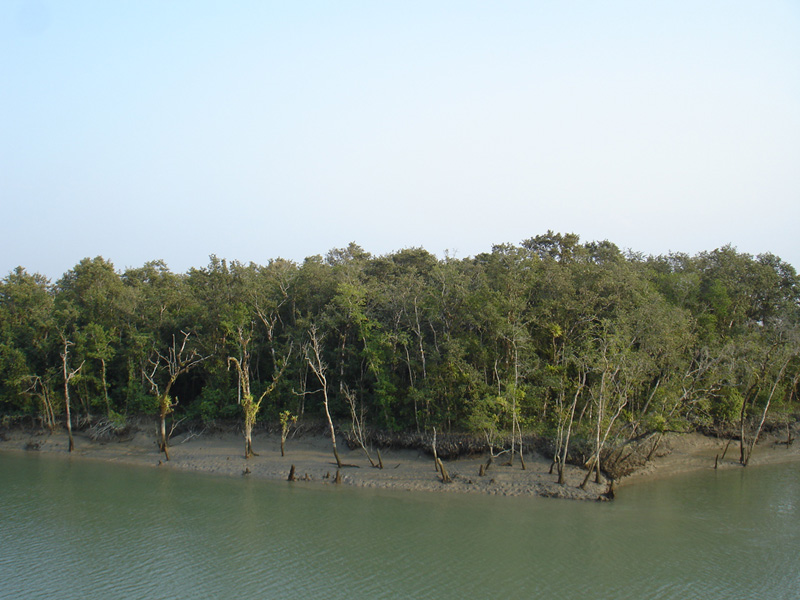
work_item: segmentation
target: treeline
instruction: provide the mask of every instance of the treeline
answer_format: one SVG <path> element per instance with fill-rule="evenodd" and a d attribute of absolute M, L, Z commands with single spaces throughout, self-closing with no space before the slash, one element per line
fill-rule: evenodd
<path fill-rule="evenodd" d="M 741 436 L 744 462 L 769 413 L 787 415 L 796 409 L 800 363 L 800 288 L 794 268 L 770 253 L 753 257 L 728 246 L 693 256 L 682 254 L 654 257 L 623 253 L 611 242 L 581 243 L 577 235 L 547 233 L 514 245 L 497 245 L 489 252 L 465 259 L 438 258 L 423 249 L 412 248 L 374 257 L 355 244 L 297 263 L 277 258 L 263 265 L 228 262 L 212 256 L 207 267 L 176 275 L 161 260 L 119 272 L 104 258 L 84 259 L 55 283 L 19 267 L 0 282 L 0 412 L 7 421 L 19 417 L 39 419 L 45 427 L 146 414 L 205 420 L 285 420 L 291 416 L 320 418 L 328 410 L 337 425 L 410 432 L 474 432 L 490 442 L 519 443 L 526 434 L 545 435 L 562 465 L 575 438 L 591 446 L 593 465 L 610 445 L 651 432 L 717 426 Z"/>

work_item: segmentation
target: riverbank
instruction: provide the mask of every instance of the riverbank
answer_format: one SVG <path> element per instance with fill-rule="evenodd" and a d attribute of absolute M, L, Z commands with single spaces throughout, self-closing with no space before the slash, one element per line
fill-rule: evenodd
<path fill-rule="evenodd" d="M 121 464 L 190 471 L 228 476 L 239 476 L 286 481 L 293 466 L 296 479 L 294 485 L 334 484 L 337 471 L 329 437 L 311 434 L 297 435 L 287 440 L 285 456 L 280 455 L 280 435 L 264 432 L 253 435 L 253 446 L 258 455 L 245 460 L 243 456 L 243 436 L 233 433 L 188 431 L 171 439 L 169 462 L 158 452 L 153 432 L 135 428 L 121 441 L 97 442 L 80 433 L 75 436 L 75 450 L 69 454 L 67 434 L 16 430 L 5 431 L 0 439 L 0 451 L 25 452 L 40 452 L 67 457 L 71 460 L 97 460 Z M 597 500 L 607 491 L 607 485 L 590 482 L 584 490 L 579 487 L 586 471 L 570 464 L 566 468 L 566 485 L 557 484 L 555 475 L 549 473 L 551 461 L 537 454 L 526 454 L 524 471 L 517 456 L 512 467 L 504 464 L 508 456 L 499 457 L 481 476 L 481 466 L 486 465 L 487 457 L 461 458 L 443 463 L 452 483 L 443 483 L 430 456 L 419 450 L 383 450 L 381 455 L 384 469 L 373 468 L 362 450 L 352 450 L 340 443 L 339 454 L 346 466 L 340 470 L 341 484 L 369 488 L 415 491 L 478 493 L 508 496 L 534 495 L 581 500 Z M 628 485 L 644 479 L 668 476 L 692 470 L 738 467 L 738 446 L 734 441 L 721 459 L 727 441 L 695 434 L 667 434 L 660 443 L 655 458 L 635 473 L 621 481 L 619 485 Z M 800 460 L 800 444 L 781 445 L 778 438 L 766 436 L 755 449 L 750 465 Z"/>
<path fill-rule="evenodd" d="M 630 485 L 642 480 L 668 477 L 686 472 L 719 469 L 741 469 L 740 458 L 740 446 L 738 441 L 708 436 L 698 433 L 683 434 L 673 433 L 665 436 L 657 457 L 635 472 L 621 480 L 620 486 Z M 763 434 L 755 448 L 749 462 L 749 467 L 790 462 L 800 462 L 800 443 L 787 444 L 787 431 L 784 429 L 779 432 Z M 791 430 L 791 435 L 793 440 L 800 435 L 800 423 L 795 423 Z"/>

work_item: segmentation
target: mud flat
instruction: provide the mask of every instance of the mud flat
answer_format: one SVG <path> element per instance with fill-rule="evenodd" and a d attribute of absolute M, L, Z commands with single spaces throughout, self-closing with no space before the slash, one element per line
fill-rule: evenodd
<path fill-rule="evenodd" d="M 75 438 L 75 451 L 69 454 L 66 434 L 7 429 L 0 437 L 0 451 L 17 452 L 38 452 L 61 456 L 73 460 L 91 460 L 222 475 L 286 481 L 293 466 L 297 485 L 335 484 L 337 470 L 328 436 L 305 434 L 287 440 L 285 457 L 280 454 L 280 435 L 268 433 L 254 434 L 253 445 L 258 455 L 246 460 L 243 456 L 243 437 L 235 433 L 186 432 L 171 439 L 169 462 L 158 452 L 154 433 L 134 428 L 124 440 L 99 442 L 79 433 Z M 517 457 L 513 466 L 503 466 L 508 457 L 499 458 L 480 476 L 481 466 L 487 463 L 487 456 L 452 460 L 444 463 L 452 482 L 443 484 L 430 455 L 418 450 L 382 450 L 383 469 L 372 467 L 362 450 L 340 447 L 340 455 L 345 467 L 340 470 L 340 484 L 362 487 L 412 491 L 478 493 L 508 496 L 534 495 L 581 500 L 597 500 L 607 491 L 607 485 L 590 482 L 584 490 L 579 488 L 586 471 L 570 464 L 566 469 L 566 485 L 557 484 L 555 475 L 549 473 L 551 461 L 535 453 L 526 455 L 524 471 Z M 741 468 L 738 463 L 739 447 L 732 441 L 723 460 L 722 456 L 727 440 L 692 434 L 667 434 L 659 445 L 658 455 L 634 474 L 623 479 L 619 485 L 630 485 L 645 479 L 668 476 L 692 470 Z M 767 436 L 759 443 L 751 459 L 750 466 L 800 460 L 800 444 L 787 445 L 779 439 Z"/>

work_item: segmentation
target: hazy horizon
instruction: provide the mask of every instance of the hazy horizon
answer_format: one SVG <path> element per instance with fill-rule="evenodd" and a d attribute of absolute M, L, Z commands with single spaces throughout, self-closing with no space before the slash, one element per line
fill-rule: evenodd
<path fill-rule="evenodd" d="M 4 213 L 0 233 L 0 277 L 19 265 L 55 280 L 85 257 L 103 256 L 121 269 L 161 258 L 177 273 L 208 264 L 209 255 L 258 264 L 279 257 L 299 261 L 354 241 L 375 256 L 420 245 L 436 255 L 470 256 L 551 231 L 577 233 L 583 241 L 605 240 L 646 255 L 708 251 L 729 244 L 748 254 L 772 253 L 800 268 L 800 246 L 795 241 L 800 205 L 800 6 L 790 1 L 743 2 L 473 3 L 467 2 L 303 3 L 195 1 L 118 3 L 17 0 L 0 5 L 0 75 L 4 83 L 0 98 L 0 184 Z"/>

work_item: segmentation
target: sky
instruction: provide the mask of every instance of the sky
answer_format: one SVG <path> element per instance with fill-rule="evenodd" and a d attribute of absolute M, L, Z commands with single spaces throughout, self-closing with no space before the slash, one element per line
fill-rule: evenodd
<path fill-rule="evenodd" d="M 772 252 L 800 269 L 800 1 L 472 1 L 172 1 L 0 0 L 0 278 L 19 265 L 55 280 L 85 257 L 104 256 L 120 270 L 162 258 L 175 273 L 207 265 L 210 256 L 262 264 L 278 256 L 296 261 L 356 242 L 375 256 L 414 246 L 460 258 L 491 251 L 493 244 L 517 243 L 550 230 L 580 235 L 582 241 L 606 240 L 644 255 L 709 251 L 727 244 L 752 255 Z"/>

